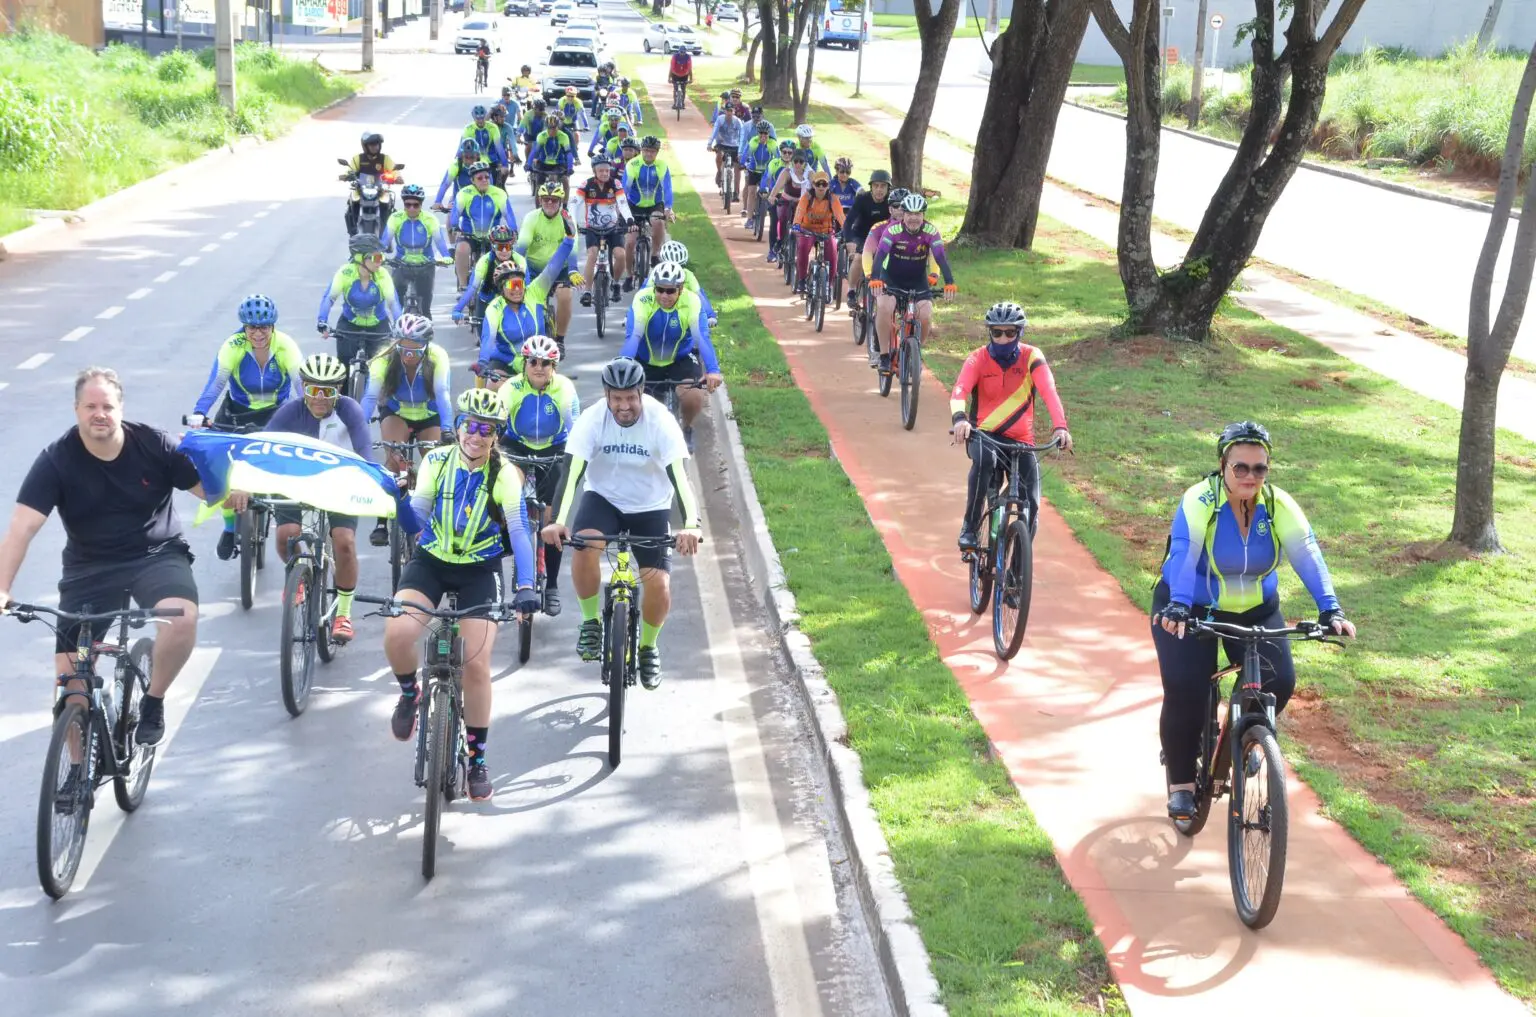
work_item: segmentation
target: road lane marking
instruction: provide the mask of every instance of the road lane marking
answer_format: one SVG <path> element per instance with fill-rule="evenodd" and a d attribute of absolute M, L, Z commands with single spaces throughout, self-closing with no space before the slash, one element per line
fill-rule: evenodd
<path fill-rule="evenodd" d="M 139 300 L 149 295 L 153 290 L 148 287 L 141 287 L 128 295 L 127 299 L 134 300 Z"/>
<path fill-rule="evenodd" d="M 269 211 L 264 210 L 254 213 L 254 218 L 264 218 L 269 215 Z"/>
<path fill-rule="evenodd" d="M 715 550 L 718 541 L 701 544 L 694 560 L 721 717 L 739 815 L 743 848 L 773 994 L 775 1011 L 781 1017 L 813 1017 L 823 1012 L 800 906 L 752 704 L 753 692 L 746 675 L 721 565 Z"/>
<path fill-rule="evenodd" d="M 107 308 L 96 316 L 98 320 L 108 320 L 114 318 L 125 309 L 123 306 L 115 305 Z"/>
<path fill-rule="evenodd" d="M 254 220 L 246 220 L 238 224 L 238 228 L 246 228 L 250 227 L 254 225 Z"/>
<path fill-rule="evenodd" d="M 270 210 L 274 210 L 282 207 L 283 202 L 272 202 L 266 207 Z"/>
<path fill-rule="evenodd" d="M 9 383 L 5 382 L 0 382 L 0 390 L 3 390 L 8 387 Z"/>
<path fill-rule="evenodd" d="M 220 240 L 227 240 L 235 238 L 238 234 L 237 231 L 228 231 L 220 235 Z"/>
<path fill-rule="evenodd" d="M 196 264 L 200 261 L 200 256 L 194 255 L 182 259 L 179 263 L 179 267 L 189 267 Z"/>
<path fill-rule="evenodd" d="M 220 245 L 217 243 L 210 242 L 202 246 L 199 250 L 203 253 L 208 253 L 218 249 Z"/>
<path fill-rule="evenodd" d="M 60 338 L 60 342 L 75 342 L 82 338 L 94 330 L 92 326 L 82 326 L 74 329 Z"/>
<path fill-rule="evenodd" d="M 174 278 L 178 273 L 174 270 L 168 270 L 155 277 L 153 282 L 157 284 L 162 284 L 167 282 Z"/>
<path fill-rule="evenodd" d="M 32 370 L 37 368 L 47 362 L 52 358 L 53 354 L 49 353 L 37 353 L 16 365 L 16 370 Z"/>

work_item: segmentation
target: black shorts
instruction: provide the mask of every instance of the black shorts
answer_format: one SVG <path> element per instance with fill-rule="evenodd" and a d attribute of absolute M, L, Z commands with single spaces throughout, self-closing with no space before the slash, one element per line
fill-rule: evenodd
<path fill-rule="evenodd" d="M 611 247 L 616 247 L 622 244 L 625 235 L 627 231 L 623 226 L 605 228 L 595 228 L 585 227 L 581 229 L 582 238 L 588 250 L 597 250 L 605 237 Z"/>
<path fill-rule="evenodd" d="M 631 214 L 636 223 L 645 224 L 649 222 L 653 213 L 665 211 L 663 206 L 659 205 L 655 205 L 646 207 L 631 206 Z"/>
<path fill-rule="evenodd" d="M 397 411 L 385 410 L 381 409 L 378 415 L 379 419 L 397 418 L 406 423 L 408 430 L 408 440 L 415 440 L 426 430 L 443 427 L 440 417 L 436 414 L 417 420 L 401 417 Z"/>
<path fill-rule="evenodd" d="M 563 473 L 561 464 L 557 463 L 547 467 L 534 467 L 536 489 L 538 498 L 545 506 L 551 506 L 556 498 Z M 532 449 L 515 440 L 504 437 L 501 441 L 501 446 L 509 455 L 520 456 L 562 456 L 565 451 L 565 444 L 556 444 L 543 449 Z"/>
<path fill-rule="evenodd" d="M 273 517 L 277 526 L 290 525 L 302 525 L 303 507 L 299 506 L 281 505 L 274 508 Z M 335 513 L 328 513 L 329 524 L 331 529 L 345 529 L 355 531 L 358 523 L 358 516 Z"/>
<path fill-rule="evenodd" d="M 126 607 L 129 596 L 139 608 L 152 608 L 166 599 L 182 599 L 198 604 L 198 592 L 191 566 L 193 557 L 185 542 L 175 539 L 142 558 L 129 561 L 66 566 L 58 584 L 60 611 L 82 613 L 88 604 L 92 612 L 104 612 Z M 56 642 L 56 653 L 74 653 L 78 637 L 78 625 L 59 625 Z M 96 632 L 97 638 L 107 633 Z"/>
<path fill-rule="evenodd" d="M 574 535 L 588 529 L 605 534 L 626 532 L 633 536 L 667 536 L 670 532 L 671 508 L 639 513 L 623 513 L 599 494 L 586 489 L 582 494 L 570 530 Z M 640 567 L 670 572 L 671 562 L 671 547 L 634 547 L 633 554 Z"/>
<path fill-rule="evenodd" d="M 220 426 L 252 427 L 256 429 L 264 428 L 278 408 L 276 405 L 258 410 L 246 409 L 232 403 L 226 395 L 215 415 L 213 423 Z"/>
<path fill-rule="evenodd" d="M 335 334 L 336 356 L 346 365 L 350 366 L 357 355 L 360 345 L 365 348 L 367 358 L 371 360 L 380 352 L 387 341 L 390 328 L 389 323 L 381 319 L 371 325 L 361 325 L 343 317 L 338 324 Z"/>
<path fill-rule="evenodd" d="M 502 568 L 500 558 L 468 564 L 448 563 L 436 558 L 429 553 L 418 549 L 415 555 L 402 570 L 397 591 L 408 589 L 418 591 L 426 597 L 434 607 L 439 606 L 445 593 L 457 593 L 459 609 L 488 606 L 503 602 Z"/>
<path fill-rule="evenodd" d="M 748 169 L 745 173 L 745 181 L 747 186 L 752 187 L 756 187 L 760 184 L 762 177 L 762 172 Z"/>
<path fill-rule="evenodd" d="M 654 365 L 648 362 L 642 363 L 648 388 L 651 383 L 662 381 L 695 382 L 701 379 L 705 373 L 696 352 L 690 352 L 665 365 Z M 662 391 L 655 398 L 663 398 L 666 392 Z"/>

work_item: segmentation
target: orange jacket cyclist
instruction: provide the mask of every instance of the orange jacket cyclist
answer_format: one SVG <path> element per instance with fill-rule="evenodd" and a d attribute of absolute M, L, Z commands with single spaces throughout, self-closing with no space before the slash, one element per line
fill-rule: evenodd
<path fill-rule="evenodd" d="M 967 441 L 973 428 L 1006 443 L 1032 444 L 1035 436 L 1033 414 L 1037 392 L 1044 401 L 1063 449 L 1072 448 L 1072 439 L 1051 370 L 1040 350 L 1020 341 L 1027 319 L 1023 308 L 1014 302 L 994 303 L 985 317 L 991 341 L 968 355 L 950 395 L 955 441 L 967 446 L 972 463 L 968 481 L 967 505 L 958 544 L 963 551 L 977 547 L 977 532 L 988 494 L 998 489 L 1004 467 L 995 451 L 981 443 L 971 444 Z M 1020 455 L 1020 485 L 1029 501 L 1028 523 L 1031 535 L 1035 532 L 1039 503 L 1039 475 L 1033 452 Z"/>
<path fill-rule="evenodd" d="M 842 204 L 830 190 L 830 176 L 823 170 L 815 170 L 811 177 L 811 187 L 802 194 L 796 206 L 793 224 L 797 233 L 796 263 L 797 267 L 795 292 L 804 292 L 810 254 L 814 243 L 822 243 L 831 278 L 837 275 L 837 249 L 836 238 L 844 226 L 845 214 Z"/>

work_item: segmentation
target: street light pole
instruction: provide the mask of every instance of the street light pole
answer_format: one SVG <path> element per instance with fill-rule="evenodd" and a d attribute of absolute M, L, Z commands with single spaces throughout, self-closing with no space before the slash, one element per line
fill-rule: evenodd
<path fill-rule="evenodd" d="M 370 72 L 373 68 L 374 46 L 374 22 L 377 0 L 363 0 L 362 11 L 361 70 Z"/>
<path fill-rule="evenodd" d="M 852 95 L 855 99 L 861 97 L 860 91 L 862 76 L 862 64 L 865 46 L 869 42 L 867 28 L 868 21 L 863 20 L 868 16 L 867 7 L 860 7 L 859 16 L 861 20 L 859 33 L 860 37 L 859 44 L 857 49 L 855 89 Z M 866 4 L 871 0 L 865 0 Z"/>
<path fill-rule="evenodd" d="M 216 85 L 221 104 L 232 112 L 236 106 L 236 83 L 235 78 L 233 13 L 231 0 L 215 0 L 215 57 Z"/>

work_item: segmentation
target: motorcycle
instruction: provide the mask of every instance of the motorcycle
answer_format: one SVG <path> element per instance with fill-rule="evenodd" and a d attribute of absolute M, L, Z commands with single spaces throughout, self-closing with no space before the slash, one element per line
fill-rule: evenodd
<path fill-rule="evenodd" d="M 401 178 L 396 171 L 404 169 L 404 163 L 396 163 L 395 170 L 378 175 L 351 171 L 348 159 L 337 159 L 338 163 L 349 168 L 347 172 L 340 175 L 339 179 L 352 185 L 358 198 L 357 233 L 371 233 L 382 236 L 389 217 L 394 209 L 394 196 L 388 185 L 401 183 Z"/>

